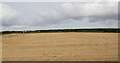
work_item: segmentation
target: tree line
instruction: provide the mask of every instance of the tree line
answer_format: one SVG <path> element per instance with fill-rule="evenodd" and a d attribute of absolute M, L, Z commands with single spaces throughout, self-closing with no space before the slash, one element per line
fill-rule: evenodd
<path fill-rule="evenodd" d="M 101 32 L 105 33 L 103 32 L 115 33 L 119 33 L 120 31 L 120 29 L 118 28 L 101 28 L 97 29 L 98 28 L 94 29 L 60 29 L 46 30 L 37 30 L 31 31 L 33 30 L 21 31 L 4 31 L 0 32 L 1 34 L 5 34 L 16 33 L 47 33 L 60 32 Z"/>

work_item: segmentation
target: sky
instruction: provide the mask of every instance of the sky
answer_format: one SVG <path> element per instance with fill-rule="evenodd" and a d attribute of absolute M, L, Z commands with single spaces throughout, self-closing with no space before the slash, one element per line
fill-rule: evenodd
<path fill-rule="evenodd" d="M 83 28 L 117 28 L 118 26 L 118 3 L 116 2 L 2 2 L 4 3 L 0 3 L 0 9 L 3 9 L 1 10 L 0 10 L 2 13 L 0 15 L 0 20 L 2 25 L 0 27 L 2 27 L 2 31 L 15 30 L 35 30 L 54 29 L 65 29 L 65 28 L 69 29 L 73 29 L 78 28 L 76 29 Z"/>

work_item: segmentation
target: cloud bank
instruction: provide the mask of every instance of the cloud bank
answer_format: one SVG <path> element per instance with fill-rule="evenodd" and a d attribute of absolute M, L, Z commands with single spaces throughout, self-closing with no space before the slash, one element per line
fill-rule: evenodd
<path fill-rule="evenodd" d="M 13 9 L 9 6 L 5 4 L 0 4 L 0 8 L 2 13 L 1 12 L 0 19 L 1 21 L 2 19 L 2 25 L 5 26 L 10 26 L 18 24 L 17 23 L 17 18 L 18 20 L 17 15 L 18 15 L 17 11 Z"/>
<path fill-rule="evenodd" d="M 62 5 L 61 6 L 61 7 L 51 10 L 42 12 L 36 17 L 34 21 L 35 21 L 34 24 L 37 25 L 41 24 L 41 23 L 45 25 L 45 24 L 49 25 L 47 24 L 55 24 L 59 23 L 58 24 L 63 22 L 63 23 L 67 21 L 72 19 L 74 21 L 82 21 L 82 20 L 87 18 L 89 22 L 103 22 L 108 21 L 112 23 L 113 22 L 117 22 L 117 14 L 118 16 L 117 8 L 117 4 L 113 3 L 66 3 Z"/>
<path fill-rule="evenodd" d="M 87 20 L 89 24 L 90 23 L 98 23 L 108 26 L 117 26 L 118 22 L 118 3 L 64 3 L 58 7 L 56 7 L 56 8 L 40 12 L 37 13 L 39 14 L 35 14 L 37 15 L 33 17 L 28 19 L 22 17 L 19 12 L 15 9 L 14 9 L 8 5 L 6 4 L 0 4 L 0 9 L 2 9 L 2 15 L 0 15 L 0 16 L 2 19 L 2 26 L 4 27 L 8 26 L 15 27 L 27 27 L 25 26 L 32 27 L 36 26 L 45 27 L 55 25 L 64 24 L 76 21 L 79 22 L 83 22 L 81 21 Z"/>

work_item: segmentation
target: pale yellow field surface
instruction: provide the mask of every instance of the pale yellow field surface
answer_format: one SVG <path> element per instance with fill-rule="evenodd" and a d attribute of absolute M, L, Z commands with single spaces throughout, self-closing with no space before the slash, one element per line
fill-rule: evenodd
<path fill-rule="evenodd" d="M 19 34 L 9 34 L 3 35 L 3 57 L 3 61 L 118 61 L 118 33 L 88 33 L 74 32 L 70 32 L 68 33 L 37 33 Z"/>
<path fill-rule="evenodd" d="M 0 62 L 2 62 L 2 36 L 0 34 Z"/>

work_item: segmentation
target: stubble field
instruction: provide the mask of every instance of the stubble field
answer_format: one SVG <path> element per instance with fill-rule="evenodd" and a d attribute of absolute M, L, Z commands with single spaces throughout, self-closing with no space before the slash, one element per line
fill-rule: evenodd
<path fill-rule="evenodd" d="M 2 36 L 0 36 L 0 62 L 2 62 Z"/>
<path fill-rule="evenodd" d="M 118 33 L 91 33 L 73 32 L 70 32 L 66 33 L 36 33 L 18 34 L 7 34 L 2 36 L 3 48 L 3 56 L 2 60 L 5 61 L 117 61 L 118 59 Z"/>

